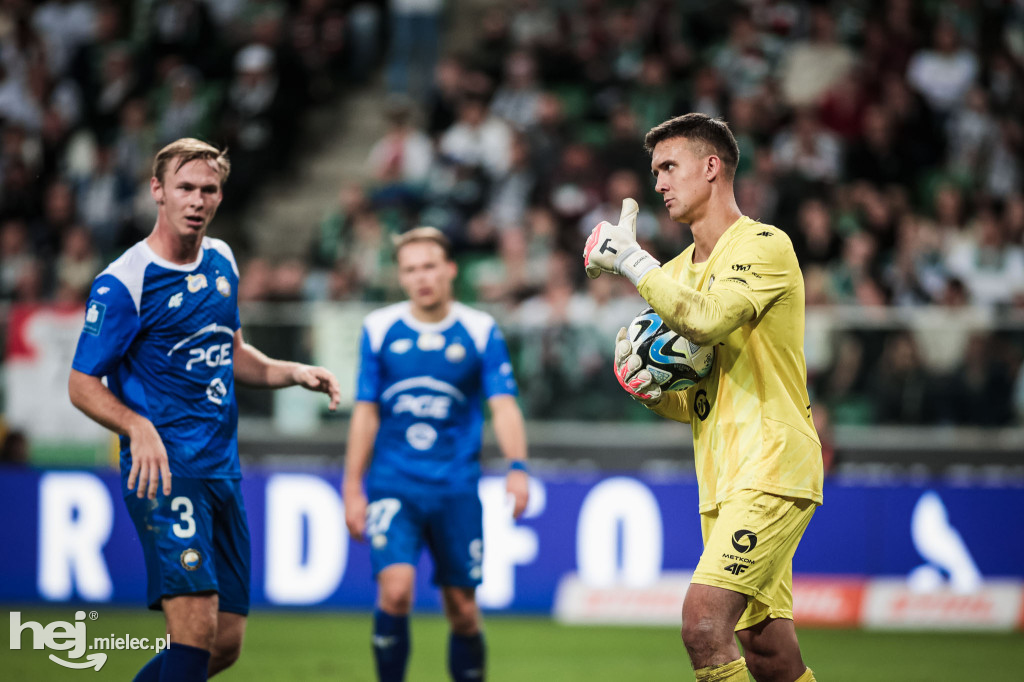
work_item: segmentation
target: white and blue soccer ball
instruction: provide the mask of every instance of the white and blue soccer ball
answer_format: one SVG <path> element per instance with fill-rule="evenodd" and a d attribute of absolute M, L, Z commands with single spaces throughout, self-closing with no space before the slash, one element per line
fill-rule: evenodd
<path fill-rule="evenodd" d="M 714 363 L 715 353 L 714 346 L 699 346 L 672 331 L 652 308 L 647 308 L 634 318 L 627 329 L 627 337 L 631 344 L 633 353 L 640 357 L 644 367 L 650 371 L 655 382 L 661 386 L 663 391 L 677 391 L 689 388 L 708 375 Z"/>

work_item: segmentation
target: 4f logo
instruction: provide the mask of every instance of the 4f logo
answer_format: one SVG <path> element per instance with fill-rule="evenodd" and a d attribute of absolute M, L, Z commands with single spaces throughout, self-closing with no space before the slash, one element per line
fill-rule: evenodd
<path fill-rule="evenodd" d="M 599 250 L 600 253 L 604 253 L 609 252 L 613 254 L 617 254 L 617 250 L 610 246 L 611 238 L 606 238 L 602 244 Z"/>
<path fill-rule="evenodd" d="M 743 564 L 737 563 L 732 563 L 724 568 L 724 570 L 738 576 L 746 570 L 747 570 L 748 566 Z"/>

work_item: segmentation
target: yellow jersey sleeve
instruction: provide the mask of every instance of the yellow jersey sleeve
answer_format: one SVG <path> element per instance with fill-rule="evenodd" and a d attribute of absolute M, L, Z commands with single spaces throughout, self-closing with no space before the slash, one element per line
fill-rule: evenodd
<path fill-rule="evenodd" d="M 692 260 L 692 247 L 644 278 L 638 288 L 659 315 L 679 323 L 680 328 L 709 332 L 716 349 L 715 363 L 709 375 L 685 391 L 670 393 L 652 410 L 663 417 L 691 422 L 701 511 L 710 510 L 742 489 L 753 489 L 789 497 L 806 498 L 820 504 L 823 474 L 820 444 L 811 420 L 804 353 L 804 290 L 802 274 L 788 236 L 780 229 L 742 217 L 723 234 L 706 262 L 695 264 Z"/>

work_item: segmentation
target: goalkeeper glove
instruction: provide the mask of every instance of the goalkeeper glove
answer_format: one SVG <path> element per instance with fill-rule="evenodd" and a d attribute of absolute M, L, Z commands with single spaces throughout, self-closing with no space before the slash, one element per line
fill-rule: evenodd
<path fill-rule="evenodd" d="M 614 366 L 616 376 L 623 389 L 635 399 L 647 406 L 652 406 L 660 402 L 662 395 L 661 386 L 655 382 L 649 370 L 642 368 L 642 361 L 639 355 L 633 353 L 631 344 L 627 337 L 627 331 L 625 327 L 619 330 L 616 340 Z"/>
<path fill-rule="evenodd" d="M 651 270 L 660 266 L 659 262 L 647 252 L 641 249 L 636 240 L 636 226 L 639 208 L 635 200 L 626 197 L 623 201 L 619 224 L 614 226 L 603 220 L 594 228 L 585 245 L 583 253 L 586 272 L 591 279 L 596 278 L 603 272 L 624 275 L 636 286 L 642 277 Z"/>

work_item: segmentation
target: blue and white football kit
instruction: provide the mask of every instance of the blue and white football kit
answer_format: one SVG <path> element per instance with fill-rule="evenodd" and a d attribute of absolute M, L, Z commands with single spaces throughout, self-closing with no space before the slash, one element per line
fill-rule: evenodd
<path fill-rule="evenodd" d="M 482 441 L 484 399 L 517 393 L 506 344 L 492 316 L 454 302 L 448 316 L 439 323 L 427 324 L 413 318 L 410 303 L 404 302 L 372 312 L 364 321 L 356 400 L 378 403 L 380 420 L 366 482 L 368 502 L 366 534 L 370 542 L 374 576 L 387 566 L 398 563 L 416 564 L 425 543 L 435 560 L 434 584 L 469 588 L 481 584 L 482 544 L 482 510 L 477 490 L 481 470 L 479 457 Z"/>
<path fill-rule="evenodd" d="M 155 500 L 139 499 L 126 485 L 132 464 L 129 438 L 120 436 L 123 495 L 143 545 L 148 575 L 147 597 L 150 608 L 159 609 L 161 597 L 209 591 L 219 592 L 219 609 L 245 615 L 249 610 L 250 536 L 239 485 L 240 473 L 237 442 L 237 417 L 232 356 L 235 332 L 240 328 L 237 300 L 238 270 L 231 250 L 223 241 L 206 237 L 196 262 L 179 266 L 157 256 L 145 241 L 137 243 L 95 278 L 86 308 L 86 321 L 72 365 L 76 371 L 107 379 L 108 389 L 129 408 L 152 421 L 166 449 L 172 478 L 172 494 L 164 497 L 161 489 Z"/>

